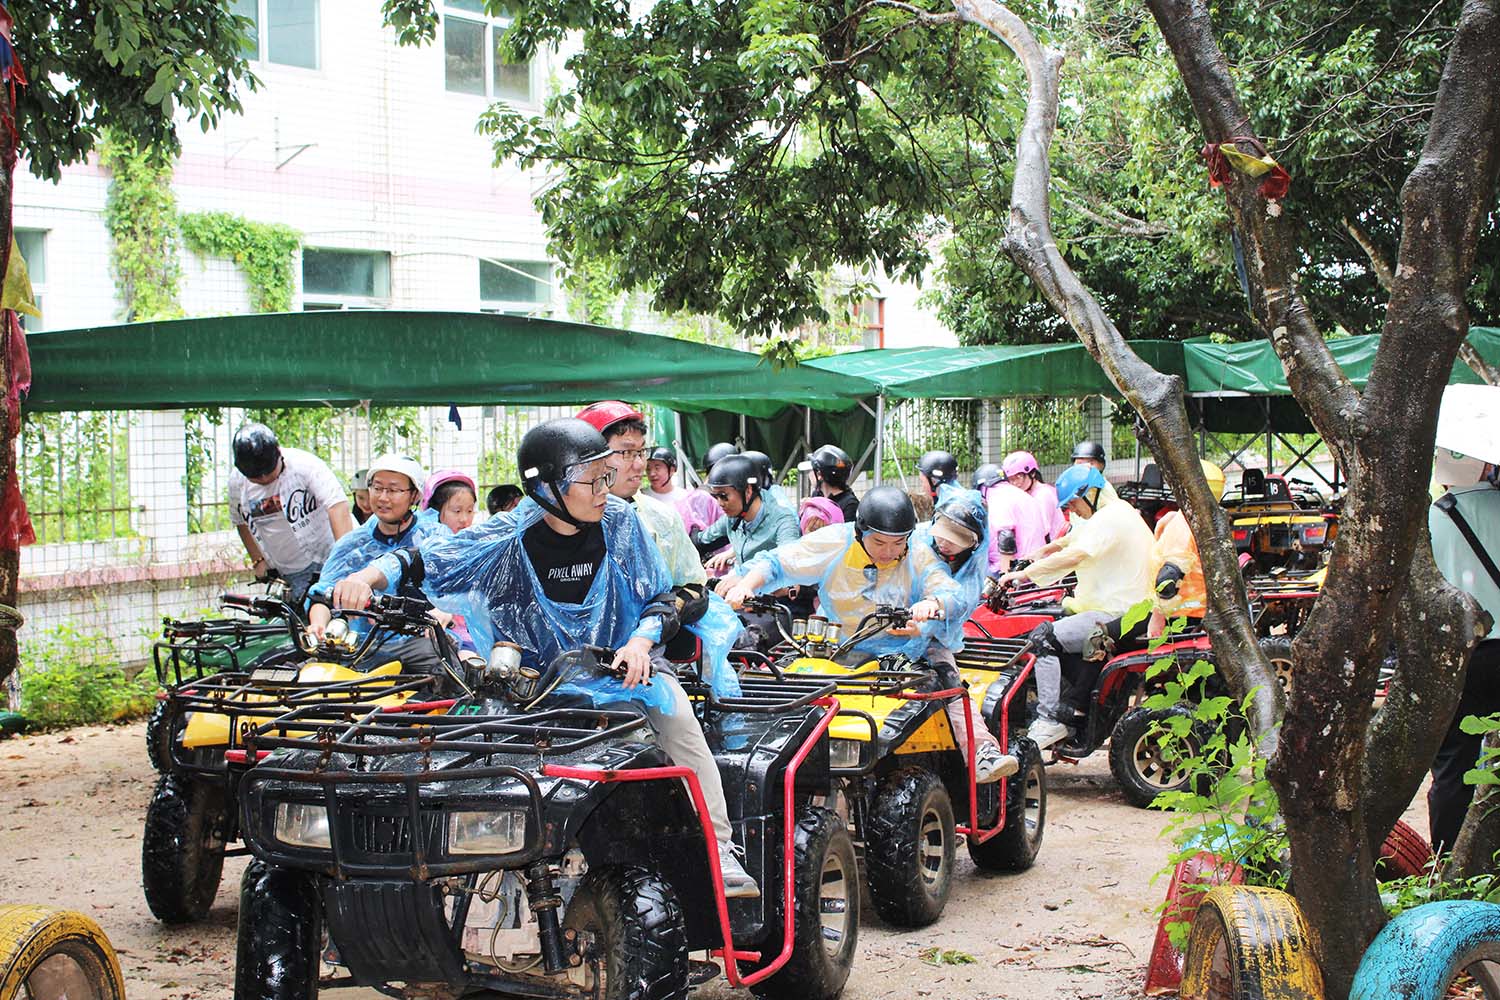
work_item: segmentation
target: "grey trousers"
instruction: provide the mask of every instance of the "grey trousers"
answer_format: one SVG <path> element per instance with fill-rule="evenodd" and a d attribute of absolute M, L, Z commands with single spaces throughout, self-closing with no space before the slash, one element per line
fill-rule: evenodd
<path fill-rule="evenodd" d="M 674 707 L 669 713 L 648 707 L 647 714 L 665 751 L 674 764 L 692 769 L 698 778 L 722 855 L 732 843 L 732 833 L 721 776 L 689 699 L 677 680 L 669 671 L 653 671 L 651 684 L 665 686 L 672 694 Z M 653 657 L 653 667 L 658 666 L 658 657 Z"/>
<path fill-rule="evenodd" d="M 1059 718 L 1061 693 L 1061 662 L 1057 655 L 1050 652 L 1037 656 L 1034 667 L 1038 697 L 1038 716 L 1060 722 L 1067 721 Z M 1051 626 L 1057 645 L 1068 653 L 1082 653 L 1085 639 L 1094 628 L 1119 616 L 1101 611 L 1087 611 L 1057 619 Z"/>

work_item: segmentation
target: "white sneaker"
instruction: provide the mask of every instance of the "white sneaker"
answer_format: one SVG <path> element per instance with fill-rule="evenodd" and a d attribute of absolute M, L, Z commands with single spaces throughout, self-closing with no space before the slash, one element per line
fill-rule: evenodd
<path fill-rule="evenodd" d="M 990 744 L 984 744 L 977 750 L 974 767 L 976 784 L 992 783 L 1002 778 L 1009 777 L 1017 773 L 1019 769 L 1019 760 L 1013 755 L 1003 754 L 997 746 Z"/>
<path fill-rule="evenodd" d="M 743 868 L 733 849 L 725 845 L 720 845 L 720 870 L 726 898 L 758 898 L 761 894 L 757 883 Z"/>
<path fill-rule="evenodd" d="M 1044 749 L 1070 735 L 1071 730 L 1065 724 L 1043 717 L 1037 717 L 1030 726 L 1027 733 L 1028 738 L 1035 742 L 1039 749 Z"/>

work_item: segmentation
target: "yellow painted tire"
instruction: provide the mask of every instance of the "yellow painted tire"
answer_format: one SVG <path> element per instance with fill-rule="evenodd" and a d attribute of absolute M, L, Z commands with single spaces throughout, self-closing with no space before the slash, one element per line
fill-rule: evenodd
<path fill-rule="evenodd" d="M 1311 935 L 1293 898 L 1282 891 L 1260 887 L 1229 885 L 1214 888 L 1201 900 L 1186 950 L 1181 1000 L 1322 1000 L 1324 994 L 1321 973 L 1311 947 Z"/>
<path fill-rule="evenodd" d="M 30 905 L 0 905 L 0 1000 L 15 1000 L 22 997 L 44 1000 L 124 1000 L 125 994 L 119 963 L 112 946 L 98 925 L 84 914 Z"/>

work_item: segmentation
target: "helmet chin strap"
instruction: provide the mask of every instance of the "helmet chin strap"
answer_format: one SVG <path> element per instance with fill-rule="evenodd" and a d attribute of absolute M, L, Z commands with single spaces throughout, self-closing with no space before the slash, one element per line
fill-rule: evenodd
<path fill-rule="evenodd" d="M 532 499 L 548 513 L 575 527 L 582 528 L 584 524 L 569 513 L 566 508 L 562 493 L 555 482 L 545 482 L 544 486 L 551 489 L 557 501 L 555 505 L 550 501 L 544 498 L 543 491 L 539 490 L 532 494 Z"/>

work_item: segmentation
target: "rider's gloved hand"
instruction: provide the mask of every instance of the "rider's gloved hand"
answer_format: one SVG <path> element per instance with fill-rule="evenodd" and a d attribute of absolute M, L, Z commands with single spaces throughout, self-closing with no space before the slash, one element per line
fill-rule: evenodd
<path fill-rule="evenodd" d="M 652 670 L 650 656 L 652 645 L 651 641 L 643 637 L 637 637 L 632 639 L 623 647 L 617 651 L 610 670 L 617 672 L 624 668 L 623 687 L 630 688 L 642 683 L 648 683 Z"/>

